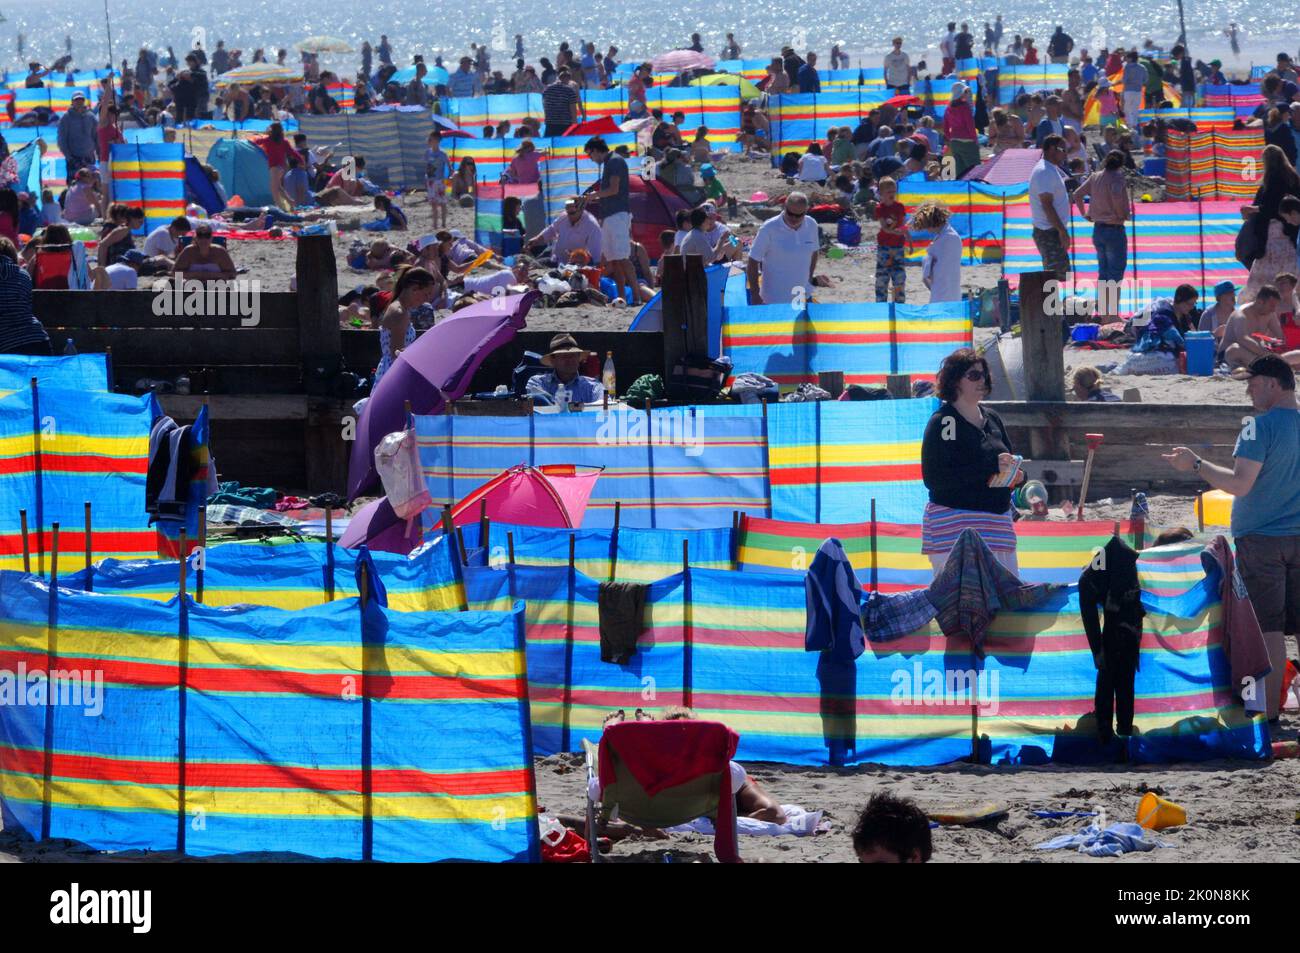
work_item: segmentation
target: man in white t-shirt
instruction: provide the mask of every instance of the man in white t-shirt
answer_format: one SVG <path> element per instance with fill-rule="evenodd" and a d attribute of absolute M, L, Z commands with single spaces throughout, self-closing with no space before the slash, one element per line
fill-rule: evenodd
<path fill-rule="evenodd" d="M 941 75 L 949 75 L 955 72 L 956 64 L 955 56 L 956 42 L 956 22 L 949 22 L 947 26 L 947 32 L 944 38 L 939 42 L 939 50 L 942 58 Z"/>
<path fill-rule="evenodd" d="M 805 307 L 812 294 L 812 282 L 820 241 L 818 225 L 808 216 L 809 200 L 805 193 L 795 191 L 788 196 L 783 214 L 767 220 L 759 229 L 751 246 L 747 268 L 747 283 L 752 298 L 767 304 L 788 304 L 797 309 Z"/>
<path fill-rule="evenodd" d="M 1054 274 L 1057 279 L 1063 281 L 1070 269 L 1069 252 L 1069 198 L 1062 169 L 1067 153 L 1065 141 L 1061 136 L 1053 134 L 1045 137 L 1042 144 L 1043 157 L 1034 167 L 1029 180 L 1029 197 L 1033 222 L 1033 239 L 1043 261 L 1043 270 Z"/>
<path fill-rule="evenodd" d="M 894 37 L 892 41 L 892 50 L 885 55 L 883 62 L 886 86 L 899 94 L 906 94 L 910 92 L 910 61 L 907 53 L 903 51 L 902 46 L 903 41 L 902 37 Z"/>
<path fill-rule="evenodd" d="M 144 254 L 148 257 L 163 256 L 169 258 L 174 258 L 176 253 L 180 236 L 188 234 L 193 230 L 189 219 L 185 216 L 178 216 L 165 226 L 159 226 L 152 230 L 146 238 L 143 247 Z"/>

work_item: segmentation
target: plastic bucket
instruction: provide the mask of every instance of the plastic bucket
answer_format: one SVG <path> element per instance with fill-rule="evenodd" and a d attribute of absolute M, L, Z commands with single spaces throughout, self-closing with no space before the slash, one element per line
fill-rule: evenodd
<path fill-rule="evenodd" d="M 1231 525 L 1231 517 L 1233 497 L 1222 490 L 1207 490 L 1200 495 L 1197 505 L 1198 517 L 1207 526 L 1227 527 Z"/>
<path fill-rule="evenodd" d="M 1195 331 L 1187 334 L 1185 338 L 1187 361 L 1187 374 L 1197 376 L 1211 376 L 1214 372 L 1214 359 L 1216 344 L 1212 333 Z"/>
<path fill-rule="evenodd" d="M 1166 800 L 1151 792 L 1146 792 L 1140 801 L 1137 812 L 1137 823 L 1144 828 L 1155 830 L 1184 825 L 1186 821 L 1186 810 L 1181 806 Z"/>

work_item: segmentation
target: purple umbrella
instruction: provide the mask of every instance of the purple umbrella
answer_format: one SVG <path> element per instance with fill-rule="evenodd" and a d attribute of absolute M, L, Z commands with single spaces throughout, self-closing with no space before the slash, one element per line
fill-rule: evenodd
<path fill-rule="evenodd" d="M 443 136 L 475 138 L 475 134 L 459 127 L 444 117 L 434 114 L 430 116 L 435 126 L 440 127 Z"/>
<path fill-rule="evenodd" d="M 401 353 L 374 390 L 363 411 L 351 453 L 348 484 L 349 501 L 365 493 L 379 483 L 372 452 L 385 435 L 405 429 L 405 401 L 409 401 L 414 414 L 438 414 L 447 412 L 447 403 L 464 395 L 475 372 L 488 354 L 512 340 L 525 325 L 525 316 L 540 293 L 531 291 L 524 294 L 497 297 L 468 307 L 435 325 Z"/>

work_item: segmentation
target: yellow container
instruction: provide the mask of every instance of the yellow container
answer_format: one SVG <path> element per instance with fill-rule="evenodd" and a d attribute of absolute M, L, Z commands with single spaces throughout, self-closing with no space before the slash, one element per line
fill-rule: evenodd
<path fill-rule="evenodd" d="M 1144 828 L 1155 830 L 1184 825 L 1186 821 L 1186 810 L 1181 806 L 1166 800 L 1151 792 L 1146 792 L 1140 801 L 1137 812 L 1137 823 Z"/>
<path fill-rule="evenodd" d="M 1197 505 L 1197 518 L 1206 526 L 1226 527 L 1230 526 L 1233 497 L 1229 494 L 1220 490 L 1207 490 L 1199 497 Z"/>

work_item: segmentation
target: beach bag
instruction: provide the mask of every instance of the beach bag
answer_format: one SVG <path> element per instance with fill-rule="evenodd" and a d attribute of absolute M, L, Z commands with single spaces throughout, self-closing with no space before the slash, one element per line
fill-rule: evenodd
<path fill-rule="evenodd" d="M 709 402 L 717 397 L 732 369 L 732 361 L 726 357 L 716 360 L 704 355 L 684 354 L 675 366 L 667 387 L 667 394 L 670 399 L 694 402 Z"/>
<path fill-rule="evenodd" d="M 407 521 L 408 534 L 415 516 L 432 504 L 431 496 L 425 485 L 423 473 L 419 458 L 415 432 L 413 428 L 385 435 L 374 450 L 375 463 L 389 503 L 397 515 Z"/>
<path fill-rule="evenodd" d="M 843 245 L 854 247 L 858 246 L 861 241 L 862 230 L 860 225 L 853 217 L 845 215 L 838 220 L 836 238 L 837 242 Z"/>

